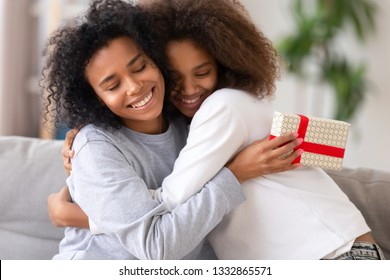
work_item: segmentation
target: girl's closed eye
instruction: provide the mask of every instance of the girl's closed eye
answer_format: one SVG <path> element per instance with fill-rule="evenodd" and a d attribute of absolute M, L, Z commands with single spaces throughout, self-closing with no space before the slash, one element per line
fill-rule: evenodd
<path fill-rule="evenodd" d="M 138 73 L 143 71 L 146 67 L 148 63 L 146 60 L 143 60 L 141 64 L 137 67 L 135 68 L 134 73 Z"/>
<path fill-rule="evenodd" d="M 120 83 L 117 83 L 113 85 L 109 87 L 108 87 L 106 91 L 110 91 L 111 92 L 115 90 L 119 87 Z"/>
<path fill-rule="evenodd" d="M 134 72 L 137 73 L 142 71 L 146 68 L 146 64 L 142 64 L 141 66 L 137 68 Z"/>
<path fill-rule="evenodd" d="M 204 72 L 198 73 L 195 75 L 198 77 L 205 77 L 210 74 L 211 71 L 209 70 Z"/>

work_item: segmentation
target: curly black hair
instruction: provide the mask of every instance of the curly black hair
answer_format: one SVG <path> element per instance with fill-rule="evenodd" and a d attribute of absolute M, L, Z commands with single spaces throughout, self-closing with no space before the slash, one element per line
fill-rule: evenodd
<path fill-rule="evenodd" d="M 218 67 L 218 88 L 228 87 L 245 90 L 261 98 L 265 96 L 273 96 L 275 89 L 275 83 L 279 76 L 278 55 L 272 44 L 255 25 L 242 4 L 236 0 L 144 0 L 141 6 L 146 11 L 148 18 L 148 24 L 151 28 L 150 31 L 159 43 L 162 48 L 171 40 L 184 40 L 189 39 L 210 53 L 216 60 Z"/>
<path fill-rule="evenodd" d="M 120 119 L 98 100 L 94 91 L 85 77 L 85 68 L 94 53 L 108 44 L 111 40 L 123 36 L 127 36 L 134 40 L 155 63 L 160 68 L 165 80 L 167 76 L 164 56 L 156 49 L 155 42 L 146 30 L 144 15 L 137 5 L 132 2 L 119 0 L 97 0 L 92 2 L 85 15 L 74 19 L 72 23 L 59 29 L 49 38 L 44 52 L 46 59 L 42 72 L 43 76 L 40 84 L 47 95 L 45 116 L 48 121 L 50 114 L 55 116 L 56 125 L 65 124 L 70 128 L 80 127 L 86 124 L 93 124 L 105 127 L 119 128 L 121 124 Z M 165 98 L 164 110 L 168 110 L 167 98 Z"/>

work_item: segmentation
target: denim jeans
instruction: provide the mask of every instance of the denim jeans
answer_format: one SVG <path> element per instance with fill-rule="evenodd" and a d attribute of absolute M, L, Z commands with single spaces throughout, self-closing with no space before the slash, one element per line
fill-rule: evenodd
<path fill-rule="evenodd" d="M 384 256 L 382 251 L 378 245 L 374 243 L 364 242 L 354 242 L 353 246 L 352 246 L 351 250 L 335 258 L 335 260 L 385 260 Z"/>

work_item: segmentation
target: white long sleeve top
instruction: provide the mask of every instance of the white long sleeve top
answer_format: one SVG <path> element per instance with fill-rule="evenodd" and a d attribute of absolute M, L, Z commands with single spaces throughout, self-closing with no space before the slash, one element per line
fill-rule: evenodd
<path fill-rule="evenodd" d="M 208 237 L 219 259 L 319 259 L 341 253 L 349 249 L 354 239 L 370 230 L 360 212 L 335 183 L 322 169 L 301 167 L 294 170 L 260 177 L 246 182 L 243 185 L 246 201 L 227 215 Z M 268 137 L 271 127 L 273 111 L 269 101 L 259 99 L 245 92 L 232 89 L 222 89 L 212 94 L 203 104 L 192 120 L 187 144 L 180 153 L 175 163 L 173 172 L 163 180 L 161 198 L 172 209 L 184 202 L 195 193 L 199 192 L 205 183 L 211 179 L 238 151 L 254 141 Z"/>

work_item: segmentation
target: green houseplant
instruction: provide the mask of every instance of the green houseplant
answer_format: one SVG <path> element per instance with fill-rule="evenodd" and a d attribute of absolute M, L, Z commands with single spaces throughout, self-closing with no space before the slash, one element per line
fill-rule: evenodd
<path fill-rule="evenodd" d="M 296 32 L 281 39 L 278 46 L 278 50 L 285 62 L 288 72 L 292 73 L 305 80 L 310 80 L 330 86 L 335 95 L 336 100 L 334 118 L 341 120 L 348 120 L 352 119 L 357 109 L 363 102 L 369 84 L 366 78 L 365 65 L 362 63 L 358 65 L 349 62 L 345 54 L 340 53 L 336 45 L 336 39 L 345 28 L 351 27 L 357 40 L 364 42 L 369 34 L 375 30 L 375 15 L 378 8 L 369 0 L 293 0 L 293 18 L 296 28 Z M 307 71 L 309 63 L 315 66 L 316 71 Z"/>

